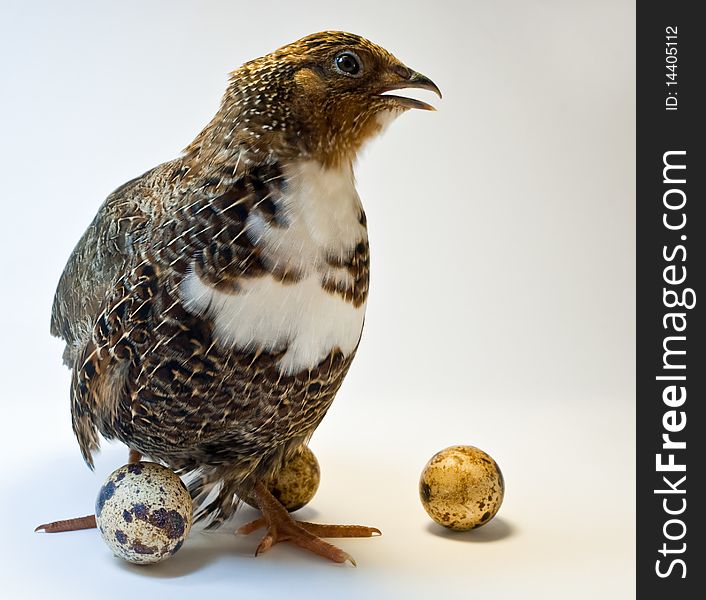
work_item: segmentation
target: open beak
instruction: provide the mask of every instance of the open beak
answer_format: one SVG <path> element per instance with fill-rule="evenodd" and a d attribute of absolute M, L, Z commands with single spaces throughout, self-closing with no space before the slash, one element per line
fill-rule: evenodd
<path fill-rule="evenodd" d="M 385 98 L 389 98 L 394 100 L 395 104 L 403 108 L 413 108 L 434 111 L 435 107 L 425 102 L 412 98 L 388 94 L 389 91 L 414 88 L 428 90 L 434 92 L 440 99 L 442 96 L 441 92 L 436 84 L 426 76 L 405 67 L 394 70 L 394 76 L 390 82 L 385 84 L 379 95 Z"/>

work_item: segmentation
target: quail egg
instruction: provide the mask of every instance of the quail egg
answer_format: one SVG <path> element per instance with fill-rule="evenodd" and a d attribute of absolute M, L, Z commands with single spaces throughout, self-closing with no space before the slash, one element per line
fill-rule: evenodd
<path fill-rule="evenodd" d="M 318 462 L 314 454 L 306 445 L 302 445 L 292 457 L 286 461 L 283 467 L 275 478 L 266 482 L 268 489 L 279 502 L 290 512 L 296 511 L 310 502 L 317 491 L 320 481 L 320 470 Z M 247 504 L 253 505 L 246 500 Z"/>
<path fill-rule="evenodd" d="M 115 555 L 131 563 L 142 564 L 156 563 L 168 558 L 178 551 L 187 537 L 192 523 L 192 500 L 181 479 L 168 468 L 153 462 L 137 462 L 120 467 L 109 476 L 101 488 L 96 501 L 96 522 L 102 538 Z"/>
<path fill-rule="evenodd" d="M 499 467 L 493 458 L 483 451 L 475 447 L 459 445 L 449 447 L 435 454 L 424 467 L 420 478 L 419 487 L 420 499 L 428 515 L 437 523 L 452 530 L 463 531 L 479 527 L 488 523 L 496 514 L 503 500 L 504 494 L 504 479 Z"/>

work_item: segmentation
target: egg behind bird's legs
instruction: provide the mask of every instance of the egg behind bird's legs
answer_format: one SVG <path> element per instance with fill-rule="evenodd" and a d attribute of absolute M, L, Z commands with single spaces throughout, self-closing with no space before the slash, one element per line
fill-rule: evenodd
<path fill-rule="evenodd" d="M 349 554 L 320 538 L 325 537 L 333 538 L 356 537 L 370 537 L 381 534 L 379 529 L 371 527 L 355 525 L 328 525 L 303 522 L 294 520 L 284 507 L 272 494 L 262 482 L 258 482 L 253 489 L 252 501 L 261 509 L 263 517 L 239 528 L 237 532 L 243 534 L 248 534 L 266 525 L 267 531 L 256 551 L 256 556 L 264 552 L 277 543 L 284 541 L 290 541 L 299 546 L 323 557 L 339 563 L 349 561 L 355 566 L 355 561 Z"/>

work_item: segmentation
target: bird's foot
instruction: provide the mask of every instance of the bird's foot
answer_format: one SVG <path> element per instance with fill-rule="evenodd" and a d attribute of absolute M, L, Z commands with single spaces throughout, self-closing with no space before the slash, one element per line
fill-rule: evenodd
<path fill-rule="evenodd" d="M 254 490 L 255 499 L 264 516 L 237 529 L 237 533 L 248 534 L 263 527 L 267 527 L 267 531 L 256 551 L 256 556 L 266 551 L 277 543 L 284 541 L 290 541 L 307 550 L 338 563 L 350 562 L 355 566 L 355 561 L 349 554 L 320 538 L 323 537 L 370 537 L 381 534 L 380 530 L 372 527 L 353 525 L 328 525 L 303 522 L 294 520 L 286 510 L 267 489 L 262 483 L 258 483 Z"/>
<path fill-rule="evenodd" d="M 41 530 L 47 533 L 54 533 L 72 531 L 95 528 L 97 527 L 96 519 L 95 515 L 89 515 L 87 516 L 67 519 L 48 523 L 37 526 L 34 531 L 37 532 Z M 128 463 L 133 464 L 139 462 L 142 457 L 142 453 L 130 448 L 129 452 Z"/>
<path fill-rule="evenodd" d="M 87 516 L 62 520 L 40 525 L 35 528 L 35 532 L 42 530 L 47 533 L 54 533 L 79 530 L 86 529 L 95 528 L 97 527 L 95 515 L 89 515 Z"/>
<path fill-rule="evenodd" d="M 342 538 L 371 537 L 381 535 L 380 530 L 372 527 L 355 525 L 339 525 L 319 524 L 296 520 L 292 519 L 293 522 L 315 536 L 326 538 Z M 267 521 L 263 516 L 240 527 L 237 532 L 246 535 L 268 525 Z"/>

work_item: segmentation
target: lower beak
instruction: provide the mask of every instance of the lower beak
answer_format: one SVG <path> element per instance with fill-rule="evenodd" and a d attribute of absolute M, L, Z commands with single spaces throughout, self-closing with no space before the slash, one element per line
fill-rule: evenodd
<path fill-rule="evenodd" d="M 425 102 L 413 98 L 409 98 L 385 93 L 393 90 L 410 89 L 422 89 L 432 91 L 441 99 L 442 94 L 437 85 L 431 79 L 417 72 L 407 69 L 403 76 L 398 71 L 394 81 L 385 86 L 380 95 L 383 97 L 394 99 L 395 103 L 404 108 L 415 108 L 425 110 L 436 111 L 435 107 Z"/>

